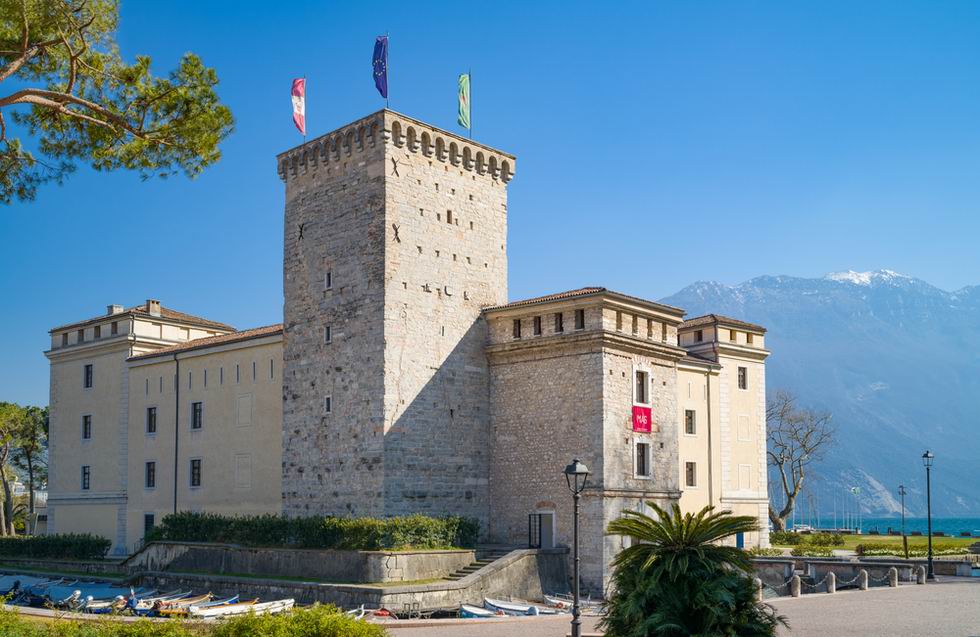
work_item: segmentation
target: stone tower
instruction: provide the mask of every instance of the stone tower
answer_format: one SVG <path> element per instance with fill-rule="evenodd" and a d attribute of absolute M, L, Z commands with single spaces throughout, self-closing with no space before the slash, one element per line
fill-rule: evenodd
<path fill-rule="evenodd" d="M 283 509 L 287 515 L 392 515 L 419 512 L 430 514 L 458 513 L 479 518 L 487 529 L 489 452 L 489 376 L 485 352 L 487 330 L 480 308 L 507 302 L 506 190 L 515 168 L 514 157 L 389 110 L 382 110 L 278 156 L 279 173 L 286 185 L 284 241 Z"/>

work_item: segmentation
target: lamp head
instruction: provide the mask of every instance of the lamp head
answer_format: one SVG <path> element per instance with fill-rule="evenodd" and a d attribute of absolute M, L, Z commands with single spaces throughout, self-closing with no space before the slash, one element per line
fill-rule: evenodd
<path fill-rule="evenodd" d="M 578 459 L 574 459 L 571 464 L 566 466 L 564 473 L 569 490 L 574 494 L 579 494 L 584 490 L 589 473 L 588 468 L 582 463 Z"/>
<path fill-rule="evenodd" d="M 927 468 L 933 465 L 934 458 L 934 454 L 927 450 L 922 456 L 923 464 Z"/>

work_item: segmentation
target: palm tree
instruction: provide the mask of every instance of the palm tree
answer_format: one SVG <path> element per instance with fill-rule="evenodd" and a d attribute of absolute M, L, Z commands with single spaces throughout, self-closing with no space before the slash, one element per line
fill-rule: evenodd
<path fill-rule="evenodd" d="M 715 511 L 710 505 L 696 514 L 683 514 L 676 503 L 668 512 L 652 502 L 647 502 L 659 519 L 634 511 L 626 511 L 609 525 L 607 534 L 628 537 L 633 541 L 613 559 L 612 591 L 606 603 L 603 625 L 608 637 L 630 637 L 704 635 L 773 636 L 777 626 L 786 622 L 769 605 L 757 603 L 751 577 L 752 565 L 748 554 L 741 549 L 721 544 L 727 537 L 759 530 L 756 518 Z"/>

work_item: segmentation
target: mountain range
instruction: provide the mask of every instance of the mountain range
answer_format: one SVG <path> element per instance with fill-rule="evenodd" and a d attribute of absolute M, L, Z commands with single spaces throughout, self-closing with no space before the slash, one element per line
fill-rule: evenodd
<path fill-rule="evenodd" d="M 766 346 L 772 353 L 767 362 L 767 393 L 785 389 L 795 394 L 802 405 L 831 412 L 836 430 L 836 444 L 814 466 L 801 507 L 813 507 L 825 515 L 858 505 L 865 516 L 892 516 L 902 511 L 897 489 L 900 483 L 907 487 L 906 507 L 910 515 L 926 515 L 925 474 L 921 456 L 928 448 L 936 455 L 932 473 L 933 515 L 945 517 L 980 517 L 980 286 L 971 286 L 949 293 L 924 281 L 889 270 L 835 272 L 820 278 L 761 276 L 734 286 L 711 282 L 696 282 L 662 301 L 686 309 L 689 317 L 712 311 L 766 326 Z"/>

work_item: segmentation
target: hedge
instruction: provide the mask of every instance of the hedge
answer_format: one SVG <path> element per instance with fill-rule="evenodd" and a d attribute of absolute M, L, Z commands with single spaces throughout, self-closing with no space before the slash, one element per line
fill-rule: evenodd
<path fill-rule="evenodd" d="M 795 532 L 785 531 L 774 531 L 770 533 L 770 542 L 773 544 L 794 546 L 802 544 L 807 544 L 815 546 L 842 546 L 846 543 L 843 535 L 838 533 L 825 533 L 803 534 Z"/>
<path fill-rule="evenodd" d="M 279 547 L 358 550 L 471 548 L 476 545 L 480 525 L 476 520 L 459 516 L 431 517 L 420 515 L 387 518 L 301 517 L 292 518 L 273 514 L 254 516 L 227 516 L 196 512 L 183 512 L 165 516 L 161 522 L 146 535 L 145 541 L 219 542 L 256 547 Z"/>
<path fill-rule="evenodd" d="M 104 558 L 111 547 L 111 540 L 91 534 L 70 534 L 0 537 L 0 556 L 24 558 L 53 558 L 87 560 Z"/>
<path fill-rule="evenodd" d="M 791 552 L 791 556 L 822 557 L 833 557 L 833 549 L 829 546 L 810 545 L 805 543 L 795 546 Z"/>
<path fill-rule="evenodd" d="M 855 551 L 860 556 L 894 556 L 905 557 L 904 549 L 901 542 L 866 542 L 856 546 Z M 968 547 L 960 544 L 933 542 L 933 555 L 960 555 L 969 553 Z M 910 544 L 908 548 L 910 557 L 926 557 L 928 553 L 927 544 Z"/>
<path fill-rule="evenodd" d="M 0 609 L 0 634 L 4 637 L 281 637 L 285 635 L 292 637 L 383 637 L 387 634 L 383 627 L 346 616 L 333 606 L 315 606 L 305 609 L 297 609 L 285 614 L 235 617 L 209 626 L 198 625 L 192 628 L 179 621 L 153 622 L 144 619 L 134 623 L 124 623 L 107 619 L 100 622 L 75 622 L 71 621 L 37 622 L 22 618 L 16 612 Z"/>

